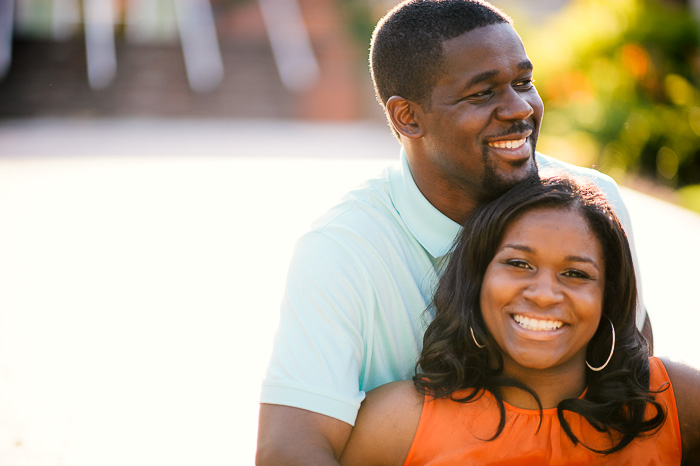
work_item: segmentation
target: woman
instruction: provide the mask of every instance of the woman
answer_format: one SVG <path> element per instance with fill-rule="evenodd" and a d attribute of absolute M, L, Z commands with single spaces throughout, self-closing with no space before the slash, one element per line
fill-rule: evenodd
<path fill-rule="evenodd" d="M 391 383 L 368 393 L 340 462 L 345 465 L 564 464 L 623 464 L 644 465 L 700 464 L 700 373 L 679 363 L 649 358 L 647 347 L 635 325 L 636 286 L 628 242 L 618 219 L 595 188 L 579 186 L 569 180 L 554 178 L 522 183 L 498 199 L 479 208 L 468 218 L 434 296 L 435 318 L 428 327 L 414 380 Z"/>

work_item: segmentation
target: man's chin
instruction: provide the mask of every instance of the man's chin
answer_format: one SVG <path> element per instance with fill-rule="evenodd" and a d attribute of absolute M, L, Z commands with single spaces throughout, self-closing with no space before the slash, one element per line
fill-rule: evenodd
<path fill-rule="evenodd" d="M 524 181 L 539 178 L 538 166 L 533 155 L 530 167 L 523 167 L 522 171 L 509 177 L 505 177 L 487 173 L 483 180 L 483 189 L 486 196 L 486 200 L 490 200 L 498 197 L 506 192 L 516 185 Z"/>

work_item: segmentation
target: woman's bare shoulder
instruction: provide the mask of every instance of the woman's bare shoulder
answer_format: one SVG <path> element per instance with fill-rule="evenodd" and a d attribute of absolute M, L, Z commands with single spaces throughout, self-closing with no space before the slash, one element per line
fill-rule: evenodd
<path fill-rule="evenodd" d="M 424 396 L 417 391 L 412 381 L 404 380 L 402 381 L 392 382 L 378 387 L 368 392 L 364 403 L 372 404 L 377 403 L 384 405 L 403 405 L 412 406 L 416 404 L 422 406 Z"/>
<path fill-rule="evenodd" d="M 390 383 L 376 388 L 368 393 L 360 409 L 356 423 L 352 430 L 350 438 L 341 458 L 341 465 L 399 465 L 403 464 L 416 431 L 422 410 L 423 396 L 417 391 L 411 381 L 399 381 Z"/>

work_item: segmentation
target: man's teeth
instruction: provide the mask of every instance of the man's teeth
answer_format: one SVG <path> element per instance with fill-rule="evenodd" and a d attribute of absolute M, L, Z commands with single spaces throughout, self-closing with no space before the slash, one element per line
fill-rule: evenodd
<path fill-rule="evenodd" d="M 524 145 L 528 138 L 522 138 L 524 139 L 513 140 L 497 141 L 489 143 L 489 145 L 496 148 L 507 149 L 516 149 Z"/>
<path fill-rule="evenodd" d="M 514 315 L 513 319 L 522 327 L 529 330 L 540 331 L 550 331 L 558 329 L 563 326 L 563 322 L 559 321 L 551 320 L 543 320 L 526 317 L 527 316 Z"/>

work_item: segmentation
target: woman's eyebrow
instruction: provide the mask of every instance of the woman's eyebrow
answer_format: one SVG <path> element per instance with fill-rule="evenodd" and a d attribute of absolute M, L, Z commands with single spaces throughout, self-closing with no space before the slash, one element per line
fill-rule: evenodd
<path fill-rule="evenodd" d="M 591 265 L 597 269 L 595 270 L 600 270 L 597 261 L 587 256 L 573 255 L 568 255 L 565 259 L 571 262 L 577 262 L 586 263 Z M 535 251 L 530 247 L 525 245 L 519 244 L 510 243 L 504 245 L 503 249 L 507 248 L 529 253 L 533 253 Z"/>
<path fill-rule="evenodd" d="M 504 248 L 508 248 L 517 250 L 525 252 L 533 252 L 533 249 L 525 245 L 517 244 L 506 244 L 502 247 Z"/>
<path fill-rule="evenodd" d="M 595 270 L 599 270 L 599 268 L 596 261 L 588 257 L 584 256 L 579 256 L 571 255 L 566 257 L 567 261 L 578 262 L 587 263 L 591 265 L 597 269 Z"/>

